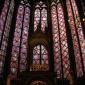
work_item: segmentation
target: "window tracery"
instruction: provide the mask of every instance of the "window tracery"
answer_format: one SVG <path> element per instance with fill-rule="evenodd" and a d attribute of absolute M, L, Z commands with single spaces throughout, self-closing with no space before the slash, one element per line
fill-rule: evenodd
<path fill-rule="evenodd" d="M 20 2 L 22 3 L 20 4 L 17 12 L 16 23 L 14 37 L 12 49 L 12 53 L 11 64 L 10 65 L 11 69 L 9 70 L 11 70 L 11 74 L 16 76 L 17 74 L 18 69 L 20 72 L 21 72 L 25 70 L 26 70 L 26 66 L 27 60 L 26 62 L 27 54 L 27 44 L 29 32 L 29 27 L 30 13 L 30 7 L 29 3 Z"/>
<path fill-rule="evenodd" d="M 41 29 L 43 32 L 45 32 L 45 27 L 47 27 L 47 9 L 46 8 L 48 7 L 41 1 L 35 6 L 35 13 L 34 13 L 34 31 L 36 31 L 37 30 L 37 26 L 38 26 L 39 22 L 41 22 Z M 40 21 L 41 20 L 41 21 Z"/>
<path fill-rule="evenodd" d="M 43 45 L 36 45 L 38 46 L 34 47 L 33 52 L 33 64 L 48 64 L 48 53 L 46 49 Z"/>
<path fill-rule="evenodd" d="M 62 6 L 59 0 L 57 3 L 57 5 L 54 1 L 52 4 L 51 9 L 52 22 L 52 26 L 53 38 L 54 44 L 53 49 L 54 47 L 54 58 L 55 66 L 55 70 L 57 73 L 57 78 L 60 78 L 64 77 L 64 78 L 68 77 L 69 74 L 70 76 L 70 62 L 69 57 L 68 46 L 67 42 L 66 29 L 64 18 L 64 15 Z"/>

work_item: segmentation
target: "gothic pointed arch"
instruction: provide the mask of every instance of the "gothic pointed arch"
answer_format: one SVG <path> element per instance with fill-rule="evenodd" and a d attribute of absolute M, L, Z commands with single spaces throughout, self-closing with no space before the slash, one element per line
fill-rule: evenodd
<path fill-rule="evenodd" d="M 16 19 L 16 22 L 15 29 L 13 42 L 12 51 L 11 56 L 12 54 L 11 58 L 10 69 L 10 75 L 15 76 L 17 76 L 17 73 L 18 71 L 21 72 L 25 70 L 26 70 L 26 64 L 27 60 L 26 62 L 27 54 L 27 44 L 29 32 L 29 26 L 30 20 L 29 22 L 30 18 L 30 6 L 28 2 L 25 3 L 24 1 L 21 1 L 18 7 Z"/>
<path fill-rule="evenodd" d="M 35 7 L 34 18 L 34 31 L 36 31 L 38 26 L 39 22 L 41 23 L 41 28 L 40 28 L 44 33 L 45 31 L 45 27 L 47 27 L 47 8 L 46 4 L 41 1 L 37 3 L 36 3 Z"/>
<path fill-rule="evenodd" d="M 52 30 L 53 38 L 53 42 L 54 46 L 53 44 L 54 54 L 54 61 L 55 71 L 57 74 L 57 78 L 61 78 L 64 77 L 65 78 L 69 76 L 70 74 L 70 65 L 69 54 L 67 40 L 66 29 L 64 17 L 64 13 L 62 12 L 64 12 L 62 6 L 62 2 L 61 4 L 60 0 L 55 1 L 57 2 L 53 1 L 51 4 L 51 9 L 52 23 Z"/>

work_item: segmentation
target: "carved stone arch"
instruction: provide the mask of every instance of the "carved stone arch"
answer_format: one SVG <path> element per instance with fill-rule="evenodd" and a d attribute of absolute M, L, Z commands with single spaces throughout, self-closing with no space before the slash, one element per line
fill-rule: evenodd
<path fill-rule="evenodd" d="M 46 82 L 38 80 L 31 82 L 30 85 L 48 85 Z"/>
<path fill-rule="evenodd" d="M 37 75 L 37 74 L 29 80 L 27 80 L 26 85 L 28 84 L 31 85 L 37 85 L 39 82 L 39 85 L 49 85 L 53 85 L 51 80 L 49 80 L 47 76 L 45 75 L 47 74 L 41 74 Z M 40 77 L 40 75 L 41 75 L 41 76 Z M 40 84 L 40 83 L 41 83 L 42 84 Z"/>
<path fill-rule="evenodd" d="M 34 47 L 40 44 L 44 46 L 45 46 L 45 47 L 48 52 L 48 55 L 50 51 L 49 48 L 49 44 L 50 40 L 48 35 L 47 35 L 41 31 L 35 31 L 37 32 L 33 33 L 33 35 L 29 37 L 29 42 L 28 46 L 30 47 L 30 52 L 31 50 L 30 54 L 31 53 Z"/>
<path fill-rule="evenodd" d="M 30 62 L 30 66 L 32 66 L 33 52 L 34 47 L 38 46 L 36 45 L 40 45 L 44 46 L 48 53 L 48 63 L 49 63 L 50 57 L 49 53 L 50 53 L 49 47 L 49 43 L 50 39 L 49 39 L 48 35 L 47 35 L 41 31 L 35 31 L 37 32 L 33 33 L 33 35 L 29 37 L 29 42 L 30 52 L 30 56 L 29 57 L 30 61 L 28 62 Z M 46 65 L 48 67 L 50 66 L 48 65 L 50 64 Z M 41 65 L 40 67 L 42 67 Z"/>

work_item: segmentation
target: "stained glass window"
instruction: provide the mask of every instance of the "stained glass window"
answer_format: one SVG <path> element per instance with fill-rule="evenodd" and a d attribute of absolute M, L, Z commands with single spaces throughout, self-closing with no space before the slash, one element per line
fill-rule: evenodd
<path fill-rule="evenodd" d="M 26 7 L 25 10 L 24 20 L 23 27 L 22 39 L 21 44 L 21 50 L 20 57 L 21 55 L 20 62 L 20 71 L 22 71 L 26 69 L 26 64 L 27 60 L 26 62 L 27 54 L 27 45 L 28 39 L 29 27 L 29 23 L 30 17 L 29 19 L 30 14 L 30 10 L 29 7 Z M 28 5 L 29 5 L 29 4 L 28 3 Z"/>
<path fill-rule="evenodd" d="M 9 0 L 5 0 L 3 10 L 2 8 L 2 12 L 0 16 L 0 41 L 1 43 L 2 34 L 4 30 L 4 26 L 6 19 L 8 9 L 10 1 Z"/>
<path fill-rule="evenodd" d="M 2 71 L 3 64 L 5 60 L 4 58 L 6 54 L 6 51 L 8 39 L 9 35 L 10 27 L 12 19 L 12 17 L 14 9 L 14 0 L 11 0 L 11 3 L 9 0 L 5 0 L 3 10 L 2 8 L 2 12 L 0 16 L 0 74 Z M 9 5 L 9 3 L 10 3 L 10 4 Z"/>
<path fill-rule="evenodd" d="M 48 53 L 46 49 L 43 45 L 38 45 L 34 47 L 33 52 L 33 64 L 48 64 Z"/>
<path fill-rule="evenodd" d="M 58 22 L 57 18 L 58 20 L 57 15 L 56 5 L 53 1 L 51 9 L 52 21 L 52 31 L 54 44 L 53 49 L 54 47 L 54 60 L 55 64 L 54 62 L 55 70 L 56 73 L 57 71 L 57 77 L 59 78 L 62 76 L 61 73 L 62 75 L 61 70 L 62 72 L 61 63 L 61 59 L 60 48 L 60 44 L 59 40 L 60 42 L 59 37 L 59 31 L 58 26 Z"/>
<path fill-rule="evenodd" d="M 37 30 L 37 26 L 38 26 L 39 22 L 41 22 L 41 29 L 43 32 L 45 32 L 45 27 L 47 27 L 47 9 L 46 9 L 46 5 L 44 3 L 40 1 L 35 7 L 35 14 L 34 14 L 34 31 L 36 31 Z M 41 18 L 41 19 L 40 19 Z M 41 21 L 40 21 L 41 20 Z"/>
<path fill-rule="evenodd" d="M 24 11 L 24 6 L 22 5 L 20 5 L 18 9 L 18 12 L 16 22 L 16 29 L 15 30 L 13 43 L 12 52 L 11 65 L 11 71 L 13 74 L 17 74 L 18 64 L 19 51 L 20 45 L 20 40 L 21 34 L 22 24 Z"/>
<path fill-rule="evenodd" d="M 40 17 L 40 10 L 38 9 L 35 10 L 34 23 L 34 31 L 38 30 L 37 29 L 38 23 L 39 25 Z"/>
<path fill-rule="evenodd" d="M 59 24 L 60 34 L 61 48 L 62 58 L 63 68 L 64 78 L 66 78 L 70 71 L 70 66 L 69 59 L 68 46 L 67 41 L 66 30 L 64 17 L 62 5 L 61 5 L 59 2 L 57 6 L 58 16 Z"/>
<path fill-rule="evenodd" d="M 47 11 L 44 7 L 41 12 L 41 30 L 44 32 L 45 31 L 45 27 L 47 27 Z"/>
<path fill-rule="evenodd" d="M 21 72 L 22 71 L 26 70 L 26 65 L 27 51 L 27 42 L 28 38 L 29 26 L 29 22 L 30 18 L 29 20 L 30 12 L 30 10 L 29 5 L 30 7 L 29 3 L 25 4 L 24 5 L 24 1 L 21 5 L 20 3 L 18 10 L 16 19 L 16 23 L 14 37 L 12 51 L 11 66 L 10 64 L 11 68 L 11 73 L 12 75 L 16 75 L 18 70 Z"/>
<path fill-rule="evenodd" d="M 84 46 L 83 46 L 85 42 L 83 32 L 82 34 L 82 29 L 80 20 L 77 8 L 75 1 L 76 0 L 66 0 L 67 9 L 68 13 L 68 16 L 69 20 L 68 21 L 70 26 L 72 37 L 74 49 L 75 59 L 76 62 L 77 76 L 80 77 L 83 75 L 83 72 L 81 59 L 83 58 L 83 62 L 85 66 L 85 57 L 84 59 L 85 54 L 85 50 Z M 80 49 L 81 48 L 82 56 L 81 58 Z M 79 48 L 79 44 L 80 42 L 80 46 Z M 73 8 L 73 13 L 72 11 Z"/>
<path fill-rule="evenodd" d="M 54 54 L 55 66 L 55 70 L 57 73 L 57 78 L 59 78 L 64 77 L 64 78 L 68 77 L 68 76 L 70 73 L 70 66 L 69 57 L 68 46 L 67 41 L 66 30 L 64 16 L 63 9 L 61 4 L 58 0 L 57 4 L 57 6 L 55 2 L 52 3 L 51 16 L 52 14 L 52 28 L 53 34 L 54 48 Z"/>
<path fill-rule="evenodd" d="M 85 72 L 85 46 L 84 48 L 85 41 L 83 33 L 80 19 L 78 11 L 75 0 L 71 0 L 72 5 L 73 9 L 74 16 L 75 20 L 75 24 L 76 26 L 79 39 L 80 47 L 81 47 L 82 59 L 83 57 L 84 70 Z"/>

